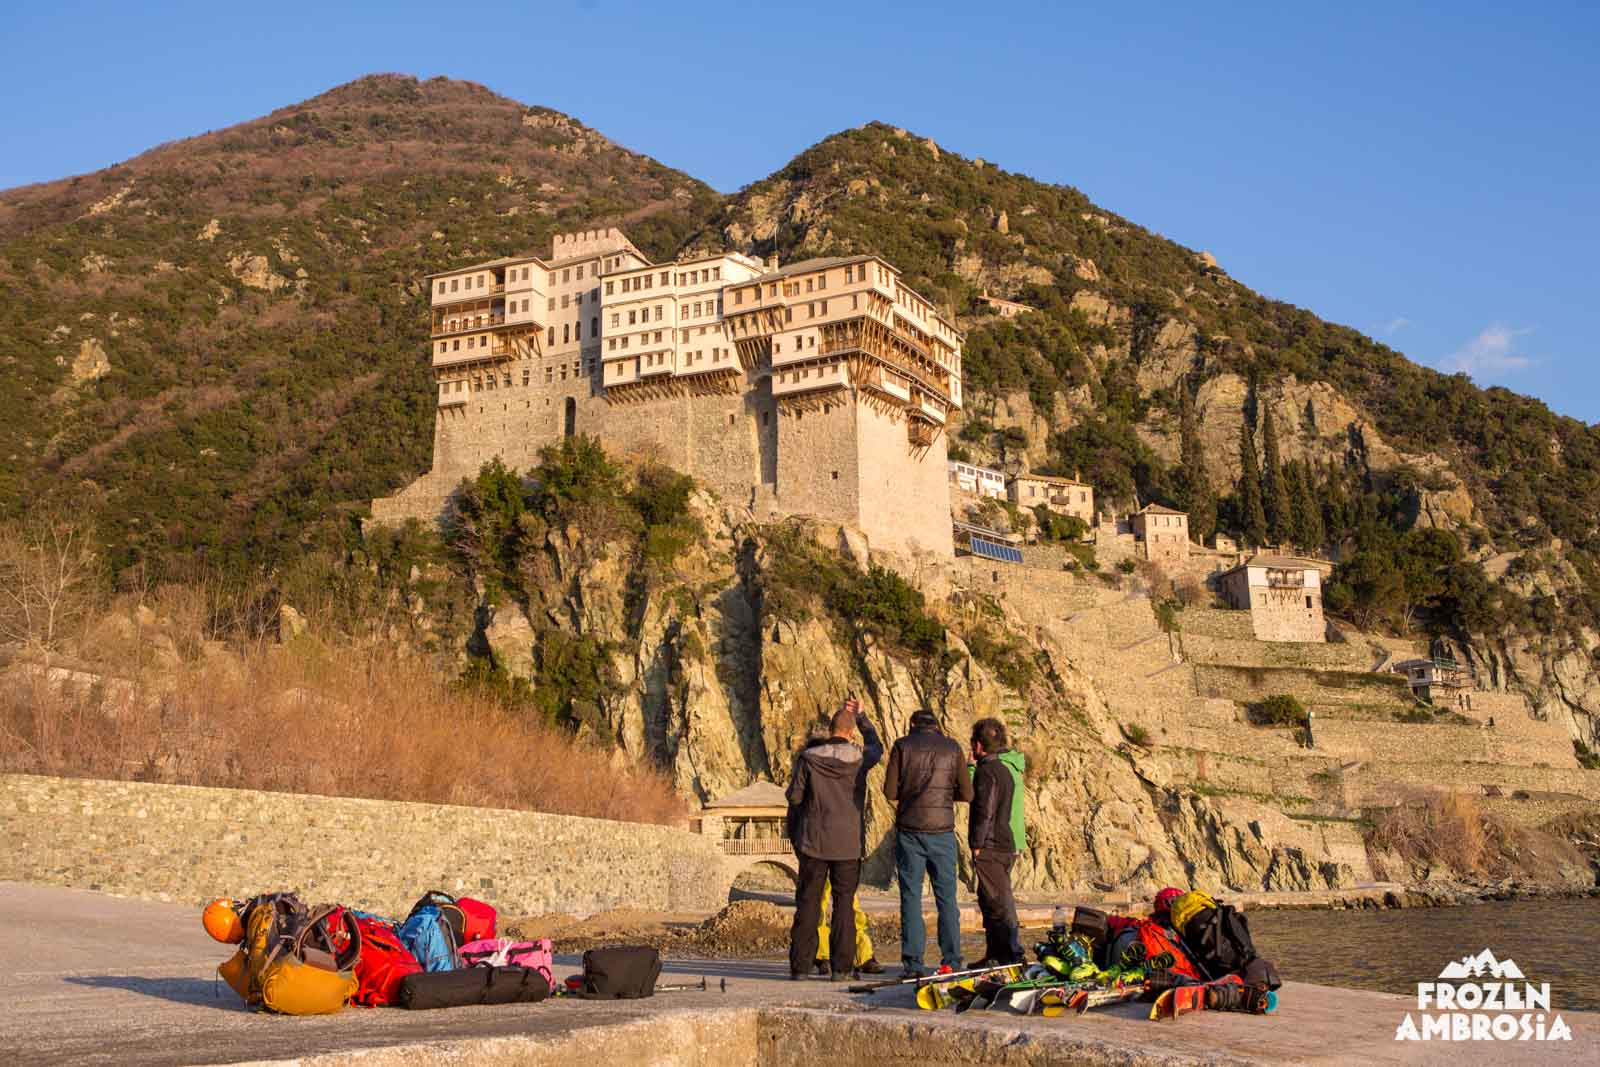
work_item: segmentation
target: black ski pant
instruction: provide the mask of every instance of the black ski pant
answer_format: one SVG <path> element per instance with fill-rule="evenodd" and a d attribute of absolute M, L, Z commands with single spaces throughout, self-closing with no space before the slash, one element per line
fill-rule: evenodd
<path fill-rule="evenodd" d="M 974 861 L 977 884 L 977 898 L 985 934 L 986 949 L 985 957 L 991 961 L 1016 962 L 1026 960 L 1020 941 L 1015 902 L 1011 886 L 1010 873 L 1016 859 L 1016 852 L 993 851 L 985 849 Z"/>
<path fill-rule="evenodd" d="M 830 959 L 833 967 L 847 972 L 854 957 L 854 901 L 860 874 L 861 860 L 824 860 L 797 853 L 798 875 L 796 890 L 796 908 L 791 931 L 790 974 L 807 974 L 811 972 L 818 950 L 818 927 L 821 917 L 821 899 L 825 882 L 831 882 L 832 910 L 830 921 Z"/>

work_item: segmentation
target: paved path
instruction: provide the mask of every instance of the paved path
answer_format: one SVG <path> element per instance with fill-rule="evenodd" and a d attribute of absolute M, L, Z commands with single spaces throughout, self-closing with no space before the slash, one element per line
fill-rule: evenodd
<path fill-rule="evenodd" d="M 640 1002 L 558 1002 L 422 1013 L 351 1009 L 331 1017 L 297 1019 L 249 1013 L 213 973 L 226 951 L 203 935 L 193 909 L 72 890 L 0 883 L 0 912 L 8 919 L 0 947 L 0 1044 L 14 1064 L 165 1064 L 295 1060 L 320 1064 L 557 1063 L 588 1053 L 609 1067 L 635 1062 L 712 1064 L 814 1062 L 819 1053 L 835 1067 L 874 1062 L 931 1063 L 980 1059 L 991 1065 L 1062 1062 L 1391 1063 L 1505 1064 L 1600 1061 L 1600 1015 L 1567 1013 L 1576 1040 L 1569 1045 L 1409 1045 L 1392 1040 L 1409 998 L 1289 983 L 1278 1016 L 1199 1015 L 1171 1024 L 1150 1024 L 1136 1007 L 1069 1020 L 919 1013 L 903 994 L 855 997 L 825 982 L 789 983 L 779 961 L 690 962 L 668 967 L 675 975 L 729 977 L 731 992 L 671 994 Z M 740 1041 L 748 1035 L 748 1058 L 716 1043 Z M 576 960 L 563 958 L 557 973 L 576 969 Z"/>

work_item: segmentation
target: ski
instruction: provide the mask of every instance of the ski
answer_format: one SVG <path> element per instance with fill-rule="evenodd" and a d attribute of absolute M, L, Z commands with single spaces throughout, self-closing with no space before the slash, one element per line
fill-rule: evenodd
<path fill-rule="evenodd" d="M 954 981 L 969 978 L 974 978 L 1012 968 L 1021 968 L 1021 963 L 999 968 L 977 968 L 941 973 L 932 973 L 913 978 L 890 979 L 866 983 L 853 984 L 846 988 L 852 993 L 873 993 L 878 990 L 903 986 L 921 986 L 929 983 Z"/>

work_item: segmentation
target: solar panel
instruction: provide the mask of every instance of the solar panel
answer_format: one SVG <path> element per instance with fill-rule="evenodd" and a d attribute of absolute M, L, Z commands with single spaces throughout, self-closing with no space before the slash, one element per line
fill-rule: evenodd
<path fill-rule="evenodd" d="M 973 535 L 970 539 L 971 551 L 975 555 L 994 560 L 1019 564 L 1023 562 L 1022 554 L 1017 548 L 989 541 Z"/>

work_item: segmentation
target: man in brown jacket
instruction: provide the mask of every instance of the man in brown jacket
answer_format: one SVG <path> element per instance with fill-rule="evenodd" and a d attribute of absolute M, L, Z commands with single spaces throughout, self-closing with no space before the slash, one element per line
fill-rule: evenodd
<path fill-rule="evenodd" d="M 854 957 L 854 904 L 864 846 L 864 813 L 867 772 L 882 758 L 883 748 L 876 731 L 860 711 L 859 701 L 847 699 L 829 722 L 829 738 L 821 744 L 809 745 L 797 755 L 787 792 L 789 836 L 797 857 L 796 909 L 791 931 L 790 968 L 792 979 L 806 978 L 816 957 L 823 885 L 832 883 L 832 911 L 829 954 L 833 981 L 848 977 Z M 858 724 L 865 745 L 854 743 Z"/>

